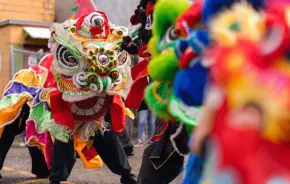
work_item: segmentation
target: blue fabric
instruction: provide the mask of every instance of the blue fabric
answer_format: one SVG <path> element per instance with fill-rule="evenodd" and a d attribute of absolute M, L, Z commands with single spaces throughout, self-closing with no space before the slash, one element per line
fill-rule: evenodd
<path fill-rule="evenodd" d="M 185 178 L 183 182 L 183 184 L 198 184 L 200 179 L 202 170 L 203 160 L 202 158 L 194 154 L 190 154 L 187 164 L 185 172 L 186 173 Z"/>
<path fill-rule="evenodd" d="M 227 8 L 231 7 L 232 4 L 239 1 L 240 0 L 205 0 L 203 5 L 202 12 L 202 19 L 205 25 L 208 26 L 209 21 L 218 13 L 224 9 Z M 267 0 L 246 0 L 251 4 L 252 4 L 255 9 L 260 9 L 265 7 L 266 1 Z"/>
<path fill-rule="evenodd" d="M 138 134 L 138 139 L 143 140 L 143 136 L 145 131 L 146 124 L 149 123 L 148 131 L 148 138 L 152 139 L 151 138 L 153 137 L 155 129 L 155 125 L 156 117 L 148 110 L 141 110 L 143 111 L 139 111 L 139 117 Z M 149 122 L 148 121 L 148 117 L 150 116 Z"/>
<path fill-rule="evenodd" d="M 176 56 L 178 56 L 176 57 L 180 59 L 182 55 L 183 52 L 187 49 L 188 45 L 188 44 L 187 40 L 181 39 L 177 41 L 176 41 L 174 49 L 175 53 Z"/>
<path fill-rule="evenodd" d="M 201 53 L 202 52 L 204 48 L 208 47 L 210 45 L 210 41 L 208 32 L 200 29 L 195 30 L 197 31 L 192 32 L 189 36 L 188 40 L 188 44 L 192 49 L 194 51 L 197 53 Z"/>
<path fill-rule="evenodd" d="M 204 98 L 204 94 L 205 86 L 208 80 L 208 69 L 203 67 L 201 63 L 200 59 L 197 59 L 193 65 L 189 68 L 182 70 L 179 71 L 176 75 L 173 87 L 174 92 L 175 96 L 181 100 L 184 103 L 189 106 L 201 106 Z"/>

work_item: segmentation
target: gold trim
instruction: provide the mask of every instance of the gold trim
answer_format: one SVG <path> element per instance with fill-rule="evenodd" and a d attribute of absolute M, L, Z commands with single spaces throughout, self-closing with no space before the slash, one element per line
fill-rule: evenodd
<path fill-rule="evenodd" d="M 158 167 L 157 168 L 153 162 L 152 162 L 150 158 L 155 158 L 153 157 L 149 157 L 149 159 L 152 164 L 156 170 L 162 167 L 168 160 L 176 151 L 175 149 L 171 154 L 170 152 L 170 154 L 162 164 Z"/>
<path fill-rule="evenodd" d="M 159 81 L 158 83 L 156 83 L 153 89 L 153 94 L 156 99 L 160 102 L 162 103 L 166 103 L 166 100 L 163 100 L 157 93 L 157 89 L 160 85 Z"/>

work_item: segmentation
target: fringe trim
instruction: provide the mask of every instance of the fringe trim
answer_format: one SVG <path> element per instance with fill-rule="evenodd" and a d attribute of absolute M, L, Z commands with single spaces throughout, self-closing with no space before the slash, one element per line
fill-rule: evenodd
<path fill-rule="evenodd" d="M 180 123 L 179 126 L 174 134 L 171 135 L 170 138 L 172 144 L 177 153 L 181 156 L 185 156 L 188 154 L 183 154 L 179 151 L 176 143 L 174 139 L 181 133 L 182 133 L 182 131 L 184 124 Z"/>
<path fill-rule="evenodd" d="M 27 119 L 27 121 L 25 122 L 32 121 L 33 121 L 34 124 L 36 129 L 37 133 L 42 134 L 46 132 L 50 132 L 53 137 L 58 140 L 65 143 L 68 143 L 69 139 L 68 141 L 69 138 L 66 140 L 65 140 L 60 137 L 65 137 L 65 135 L 69 135 L 67 136 L 70 137 L 70 134 L 73 132 L 68 127 L 59 125 L 53 120 L 48 120 L 41 123 L 46 125 L 41 132 L 39 129 L 39 127 L 36 120 L 34 119 Z M 64 129 L 60 131 L 60 128 L 62 128 Z M 56 132 L 58 133 L 53 133 Z"/>

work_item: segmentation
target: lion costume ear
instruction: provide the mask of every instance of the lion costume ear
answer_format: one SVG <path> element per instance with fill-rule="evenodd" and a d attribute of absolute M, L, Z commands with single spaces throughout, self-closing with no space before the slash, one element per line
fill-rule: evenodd
<path fill-rule="evenodd" d="M 93 1 L 94 0 L 76 0 L 76 3 L 78 5 L 70 10 L 75 13 L 74 14 L 70 19 L 78 19 L 84 15 L 92 13 L 92 12 L 97 11 L 97 8 Z"/>

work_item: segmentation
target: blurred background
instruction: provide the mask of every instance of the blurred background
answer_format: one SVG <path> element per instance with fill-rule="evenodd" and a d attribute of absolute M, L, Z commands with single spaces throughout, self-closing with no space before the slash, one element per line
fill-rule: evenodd
<path fill-rule="evenodd" d="M 132 15 L 140 0 L 92 0 L 95 4 L 99 10 L 106 12 L 107 15 L 113 24 L 119 25 L 128 26 L 130 16 Z M 75 6 L 75 0 L 55 0 L 55 21 L 58 22 L 62 22 L 72 15 L 72 12 L 69 10 Z"/>

